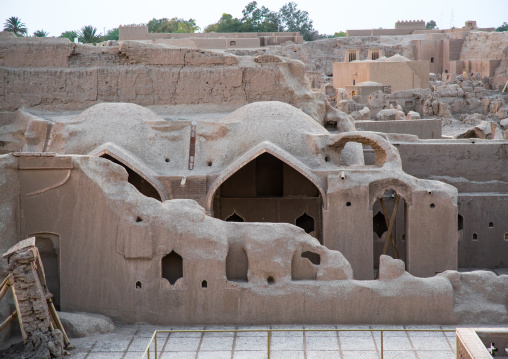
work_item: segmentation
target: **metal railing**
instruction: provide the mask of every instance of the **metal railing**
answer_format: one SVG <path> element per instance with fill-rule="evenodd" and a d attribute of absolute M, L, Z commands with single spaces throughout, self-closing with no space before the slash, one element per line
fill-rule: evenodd
<path fill-rule="evenodd" d="M 449 329 L 228 329 L 223 330 L 156 330 L 152 336 L 150 341 L 141 359 L 158 359 L 157 334 L 162 333 L 187 333 L 228 333 L 251 332 L 263 332 L 267 333 L 267 357 L 270 359 L 271 334 L 274 332 L 348 332 L 380 332 L 380 358 L 383 359 L 384 352 L 383 341 L 383 333 L 388 332 L 455 332 L 455 330 Z M 152 357 L 150 354 L 152 343 L 154 344 L 154 354 Z"/>

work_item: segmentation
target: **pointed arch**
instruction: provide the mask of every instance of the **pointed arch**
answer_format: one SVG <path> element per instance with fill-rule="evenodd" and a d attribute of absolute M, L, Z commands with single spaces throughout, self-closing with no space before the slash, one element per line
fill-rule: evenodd
<path fill-rule="evenodd" d="M 412 186 L 398 178 L 385 178 L 374 181 L 369 184 L 370 205 L 369 207 L 372 211 L 372 208 L 377 199 L 383 195 L 387 190 L 393 190 L 402 197 L 402 198 L 409 207 L 412 203 Z"/>
<path fill-rule="evenodd" d="M 89 153 L 88 156 L 100 157 L 104 157 L 108 156 L 120 163 L 124 167 L 129 169 L 139 176 L 151 186 L 158 195 L 159 198 L 153 197 L 163 202 L 168 199 L 162 185 L 160 183 L 155 177 L 155 173 L 148 167 L 135 158 L 135 156 L 131 154 L 126 150 L 112 143 L 107 143 L 98 147 Z"/>
<path fill-rule="evenodd" d="M 268 142 L 264 142 L 248 151 L 236 161 L 226 168 L 211 184 L 208 189 L 206 201 L 207 211 L 211 212 L 213 204 L 213 199 L 216 192 L 221 185 L 230 177 L 253 160 L 263 154 L 267 153 L 275 157 L 295 170 L 311 182 L 318 190 L 321 196 L 324 209 L 327 209 L 327 203 L 326 192 L 322 180 L 311 172 L 306 165 L 282 149 Z"/>

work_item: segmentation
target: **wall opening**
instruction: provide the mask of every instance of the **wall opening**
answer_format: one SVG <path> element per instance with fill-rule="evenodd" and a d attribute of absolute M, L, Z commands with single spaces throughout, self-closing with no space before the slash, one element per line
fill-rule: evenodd
<path fill-rule="evenodd" d="M 161 259 L 162 277 L 168 280 L 171 285 L 175 284 L 177 280 L 183 277 L 183 261 L 182 257 L 178 254 L 174 250 Z"/>
<path fill-rule="evenodd" d="M 477 241 L 478 239 L 478 234 L 477 233 L 473 233 L 472 238 L 473 241 Z"/>
<path fill-rule="evenodd" d="M 398 258 L 406 262 L 407 259 L 406 254 L 408 239 L 406 236 L 407 230 L 407 205 L 403 198 L 399 194 L 399 200 L 396 202 L 397 193 L 394 189 L 390 189 L 385 191 L 381 197 L 376 200 L 372 207 L 373 219 L 373 240 L 374 262 L 373 266 L 374 270 L 374 276 L 375 278 L 379 268 L 379 258 L 386 246 L 386 254 L 394 258 Z M 394 223 L 392 224 L 391 239 L 388 232 L 391 218 L 394 218 Z M 395 216 L 393 213 L 396 205 Z"/>
<path fill-rule="evenodd" d="M 372 51 L 371 59 L 374 60 L 380 59 L 379 58 L 379 51 Z"/>
<path fill-rule="evenodd" d="M 146 181 L 143 177 L 120 161 L 113 157 L 107 154 L 100 155 L 100 157 L 111 161 L 122 166 L 127 171 L 128 175 L 128 182 L 134 186 L 139 192 L 148 197 L 154 198 L 160 201 L 162 200 L 158 192 L 153 185 Z"/>
<path fill-rule="evenodd" d="M 207 281 L 205 280 L 203 280 L 201 284 L 202 289 L 203 288 L 207 288 Z"/>
<path fill-rule="evenodd" d="M 434 57 L 431 57 L 430 62 L 433 63 L 434 63 Z"/>
<path fill-rule="evenodd" d="M 57 310 L 60 310 L 61 299 L 60 288 L 59 241 L 59 236 L 52 234 L 37 234 L 35 244 L 39 251 L 45 275 L 48 290 L 53 296 L 52 300 Z"/>
<path fill-rule="evenodd" d="M 303 229 L 306 233 L 310 233 L 314 231 L 315 227 L 314 222 L 314 218 L 310 216 L 306 213 L 303 214 L 295 220 L 296 227 L 297 226 Z"/>
<path fill-rule="evenodd" d="M 459 214 L 458 217 L 458 229 L 459 231 L 464 229 L 463 222 L 463 216 Z"/>
<path fill-rule="evenodd" d="M 231 221 L 234 219 L 248 222 L 295 223 L 306 230 L 310 230 L 309 234 L 321 241 L 322 215 L 322 198 L 318 188 L 308 178 L 288 164 L 269 153 L 265 152 L 252 160 L 226 179 L 214 194 L 213 205 L 214 216 L 223 220 Z M 307 214 L 302 219 L 302 213 Z M 313 221 L 313 230 L 310 221 Z M 241 212 L 241 217 L 237 214 Z"/>
<path fill-rule="evenodd" d="M 489 228 L 493 228 L 494 226 L 493 222 L 489 222 L 489 226 L 488 224 Z"/>
<path fill-rule="evenodd" d="M 142 289 L 142 283 L 139 281 L 137 281 L 135 285 L 135 288 L 138 289 Z"/>
<path fill-rule="evenodd" d="M 382 211 L 378 211 L 376 215 L 373 218 L 373 230 L 374 232 L 377 236 L 379 238 L 388 230 L 388 226 L 387 228 L 386 223 L 385 216 L 380 212 Z"/>
<path fill-rule="evenodd" d="M 507 241 L 508 241 L 508 233 L 507 231 L 504 235 L 504 240 Z"/>
<path fill-rule="evenodd" d="M 246 251 L 243 247 L 237 244 L 230 244 L 226 258 L 226 278 L 231 281 L 240 282 L 248 282 L 248 259 Z"/>
<path fill-rule="evenodd" d="M 306 251 L 301 254 L 295 253 L 293 256 L 291 264 L 291 278 L 293 281 L 304 280 L 317 280 L 317 270 L 316 266 L 320 265 L 320 255 L 309 251 Z"/>
<path fill-rule="evenodd" d="M 275 281 L 273 277 L 271 276 L 270 275 L 267 279 L 267 283 L 270 285 L 276 284 L 275 283 Z"/>
<path fill-rule="evenodd" d="M 232 222 L 245 222 L 245 220 L 235 212 L 234 213 L 225 219 L 225 221 Z"/>
<path fill-rule="evenodd" d="M 302 258 L 306 258 L 310 260 L 312 264 L 316 265 L 320 265 L 320 255 L 316 253 L 308 251 L 304 251 L 301 256 Z"/>

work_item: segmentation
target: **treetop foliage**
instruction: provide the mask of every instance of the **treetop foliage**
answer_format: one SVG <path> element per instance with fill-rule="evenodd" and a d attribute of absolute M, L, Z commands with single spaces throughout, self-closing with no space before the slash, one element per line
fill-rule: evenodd
<path fill-rule="evenodd" d="M 243 16 L 241 19 L 235 18 L 230 14 L 224 13 L 217 23 L 211 24 L 204 29 L 204 32 L 279 32 L 283 31 L 298 32 L 308 41 L 315 39 L 318 34 L 314 29 L 312 20 L 310 20 L 308 12 L 299 10 L 296 3 L 290 2 L 282 6 L 277 13 L 263 6 L 259 7 L 256 1 L 252 1 L 246 6 L 242 12 Z"/>
<path fill-rule="evenodd" d="M 498 32 L 508 31 L 508 24 L 507 22 L 503 22 L 503 24 L 497 28 L 496 29 L 497 33 Z"/>
<path fill-rule="evenodd" d="M 426 29 L 438 29 L 436 22 L 434 20 L 430 20 L 430 21 L 426 23 Z"/>
<path fill-rule="evenodd" d="M 18 37 L 27 35 L 28 31 L 25 24 L 21 22 L 21 20 L 17 17 L 12 17 L 8 18 L 4 24 L 4 31 L 12 32 Z"/>
<path fill-rule="evenodd" d="M 181 18 L 175 17 L 171 19 L 166 18 L 158 19 L 154 18 L 147 23 L 149 32 L 156 33 L 194 33 L 200 29 L 196 24 L 194 19 L 185 20 Z"/>

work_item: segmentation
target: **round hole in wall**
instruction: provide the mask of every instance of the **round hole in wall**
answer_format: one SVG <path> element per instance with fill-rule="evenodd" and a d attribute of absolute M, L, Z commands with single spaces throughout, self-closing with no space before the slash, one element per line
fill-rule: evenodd
<path fill-rule="evenodd" d="M 275 281 L 273 277 L 271 276 L 270 275 L 267 279 L 268 284 L 271 285 L 275 284 Z"/>
<path fill-rule="evenodd" d="M 328 156 L 325 156 L 324 160 L 326 161 L 324 162 L 329 162 L 329 160 L 330 160 Z"/>
<path fill-rule="evenodd" d="M 169 158 L 165 158 L 165 162 L 169 163 L 170 161 L 170 159 Z"/>
<path fill-rule="evenodd" d="M 346 205 L 348 207 L 350 207 L 351 206 L 351 202 L 347 202 Z"/>
<path fill-rule="evenodd" d="M 142 285 L 140 281 L 137 281 L 136 284 L 136 289 L 142 289 Z"/>
<path fill-rule="evenodd" d="M 207 288 L 207 281 L 205 280 L 203 280 L 201 284 L 202 288 Z"/>
<path fill-rule="evenodd" d="M 431 203 L 430 206 L 430 208 L 435 208 L 435 204 L 433 203 Z"/>
<path fill-rule="evenodd" d="M 137 224 L 138 223 L 143 221 L 141 217 L 138 216 L 136 219 Z"/>
<path fill-rule="evenodd" d="M 208 161 L 207 164 L 210 168 L 211 167 L 213 163 L 211 162 L 213 161 Z"/>
<path fill-rule="evenodd" d="M 494 226 L 493 222 L 489 222 L 489 228 L 493 228 Z"/>

